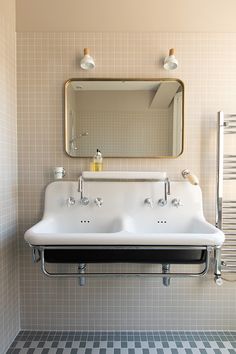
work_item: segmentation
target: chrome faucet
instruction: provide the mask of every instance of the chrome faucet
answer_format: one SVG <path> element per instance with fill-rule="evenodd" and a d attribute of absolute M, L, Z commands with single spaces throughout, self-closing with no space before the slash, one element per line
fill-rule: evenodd
<path fill-rule="evenodd" d="M 79 199 L 80 204 L 85 205 L 83 206 L 87 206 L 89 204 L 89 200 L 88 198 L 84 196 L 84 190 L 83 181 L 83 177 L 81 176 L 79 176 L 78 185 L 78 191 L 80 194 L 80 201 Z"/>
<path fill-rule="evenodd" d="M 165 206 L 167 203 L 168 199 L 168 195 L 170 195 L 170 182 L 168 178 L 167 177 L 164 181 L 164 200 L 163 198 L 158 200 L 158 205 L 161 206 Z"/>

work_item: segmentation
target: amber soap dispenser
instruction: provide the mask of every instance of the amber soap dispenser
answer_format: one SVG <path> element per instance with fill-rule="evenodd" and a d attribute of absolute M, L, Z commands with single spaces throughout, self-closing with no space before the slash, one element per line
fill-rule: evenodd
<path fill-rule="evenodd" d="M 90 170 L 96 172 L 98 172 L 103 170 L 103 160 L 101 152 L 98 148 L 94 156 L 92 161 L 90 165 Z"/>

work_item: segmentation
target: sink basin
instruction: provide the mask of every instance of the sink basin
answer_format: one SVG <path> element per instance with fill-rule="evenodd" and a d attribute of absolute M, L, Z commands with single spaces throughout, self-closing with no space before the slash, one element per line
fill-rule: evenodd
<path fill-rule="evenodd" d="M 166 205 L 162 207 L 158 205 L 157 200 L 163 197 L 163 182 L 138 182 L 111 181 L 106 182 L 90 181 L 84 184 L 84 193 L 90 202 L 87 206 L 81 205 L 77 182 L 65 181 L 59 181 L 49 184 L 46 190 L 44 215 L 41 221 L 25 232 L 25 239 L 31 246 L 38 246 L 93 245 L 102 245 L 106 246 L 113 245 L 144 245 L 153 246 L 157 245 L 204 246 L 221 246 L 224 241 L 224 234 L 206 221 L 203 214 L 201 190 L 199 186 L 193 186 L 186 182 L 171 182 L 171 194 Z M 183 206 L 176 207 L 170 202 L 176 197 L 180 198 Z M 145 205 L 144 201 L 147 197 L 152 198 L 154 202 L 152 208 Z M 104 204 L 99 208 L 93 201 L 98 197 L 102 198 Z M 69 197 L 73 197 L 76 201 L 74 205 L 68 206 L 67 202 Z"/>
<path fill-rule="evenodd" d="M 121 220 L 115 220 L 106 225 L 102 225 L 97 223 L 95 227 L 92 223 L 87 225 L 65 224 L 61 222 L 61 220 L 45 218 L 26 232 L 25 237 L 26 241 L 33 245 L 193 245 L 202 245 L 221 246 L 224 240 L 224 236 L 221 231 L 216 229 L 210 224 L 205 221 L 195 219 L 187 225 L 182 227 L 174 228 L 164 225 L 147 225 L 146 229 L 144 224 L 140 229 L 134 222 L 125 227 L 126 223 Z"/>

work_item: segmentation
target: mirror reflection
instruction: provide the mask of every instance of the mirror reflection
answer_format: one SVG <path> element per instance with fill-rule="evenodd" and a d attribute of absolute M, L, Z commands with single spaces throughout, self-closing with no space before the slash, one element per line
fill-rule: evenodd
<path fill-rule="evenodd" d="M 104 157 L 177 157 L 183 152 L 183 110 L 184 90 L 183 83 L 179 80 L 166 79 L 144 80 L 134 80 L 130 79 L 120 80 L 89 80 L 74 79 L 67 81 L 65 87 L 65 150 L 72 157 L 92 157 L 98 148 Z"/>

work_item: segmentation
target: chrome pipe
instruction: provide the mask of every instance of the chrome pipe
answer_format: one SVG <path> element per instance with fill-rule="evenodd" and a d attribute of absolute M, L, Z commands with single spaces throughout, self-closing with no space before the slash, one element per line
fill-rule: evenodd
<path fill-rule="evenodd" d="M 84 274 L 86 271 L 86 264 L 84 263 L 80 263 L 78 267 L 78 270 L 79 274 Z M 81 286 L 85 286 L 86 282 L 86 281 L 85 277 L 81 277 L 83 276 L 79 277 L 79 285 Z"/>
<path fill-rule="evenodd" d="M 162 264 L 162 272 L 163 274 L 167 274 L 170 273 L 170 264 Z M 163 276 L 162 282 L 163 280 L 163 285 L 167 287 L 170 285 L 170 277 L 168 276 Z"/>

